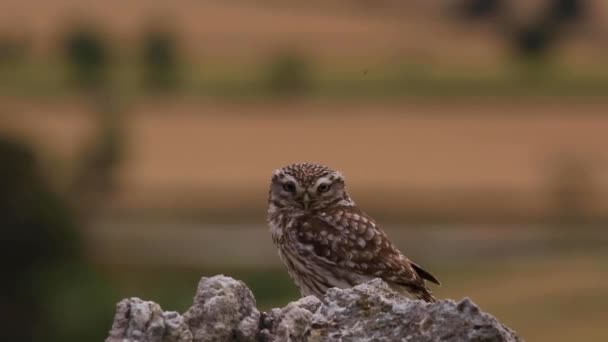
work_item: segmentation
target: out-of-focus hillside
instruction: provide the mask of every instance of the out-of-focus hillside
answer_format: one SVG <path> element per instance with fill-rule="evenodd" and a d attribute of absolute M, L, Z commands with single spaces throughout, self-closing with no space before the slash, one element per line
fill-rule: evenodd
<path fill-rule="evenodd" d="M 51 0 L 46 2 L 6 0 L 0 4 L 0 28 L 27 37 L 36 52 L 52 55 L 56 40 L 66 28 L 66 23 L 84 20 L 98 24 L 107 33 L 116 37 L 116 44 L 125 51 L 133 53 L 134 44 L 142 33 L 142 28 L 159 20 L 179 32 L 188 58 L 192 63 L 237 64 L 264 61 L 273 51 L 288 47 L 304 51 L 322 64 L 372 66 L 384 63 L 403 63 L 404 58 L 414 63 L 429 62 L 444 64 L 495 67 L 504 61 L 509 49 L 510 24 L 526 23 L 529 19 L 537 17 L 548 1 L 510 1 L 505 3 L 508 19 L 484 21 L 467 20 L 460 14 L 458 4 L 467 1 L 383 1 L 375 3 L 367 1 L 315 1 L 311 2 L 234 0 L 230 1 L 189 1 L 181 6 L 149 0 L 127 2 L 114 0 L 106 1 L 89 1 Z M 554 55 L 570 64 L 599 65 L 607 57 L 608 46 L 604 38 L 608 31 L 607 20 L 608 7 L 604 1 L 586 1 L 585 6 L 586 23 L 562 39 Z"/>

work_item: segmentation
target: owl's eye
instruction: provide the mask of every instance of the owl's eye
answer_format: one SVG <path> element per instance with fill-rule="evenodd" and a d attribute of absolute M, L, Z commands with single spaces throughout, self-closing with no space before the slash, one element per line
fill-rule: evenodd
<path fill-rule="evenodd" d="M 283 184 L 283 189 L 288 192 L 294 193 L 296 191 L 296 187 L 294 183 L 290 182 L 288 182 Z"/>
<path fill-rule="evenodd" d="M 330 187 L 330 184 L 324 183 L 322 184 L 321 184 L 317 187 L 317 191 L 320 193 L 328 191 Z"/>

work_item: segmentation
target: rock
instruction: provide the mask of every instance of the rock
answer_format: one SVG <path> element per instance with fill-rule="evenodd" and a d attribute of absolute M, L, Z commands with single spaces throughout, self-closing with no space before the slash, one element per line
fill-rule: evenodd
<path fill-rule="evenodd" d="M 324 304 L 314 314 L 310 336 L 319 336 L 318 341 L 422 341 L 495 341 L 499 342 L 520 341 L 513 331 L 504 326 L 491 316 L 480 311 L 468 298 L 458 303 L 450 300 L 446 300 L 431 304 L 418 300 L 409 300 L 394 292 L 380 278 L 348 290 L 330 289 L 325 297 Z"/>
<path fill-rule="evenodd" d="M 132 298 L 123 300 L 117 304 L 117 309 L 111 331 L 105 342 L 181 342 L 192 341 L 192 334 L 189 328 L 184 322 L 182 317 L 177 312 L 163 312 L 160 306 L 154 302 L 144 301 L 138 298 Z"/>
<path fill-rule="evenodd" d="M 255 341 L 259 323 L 260 313 L 255 307 L 256 303 L 252 293 L 243 282 L 222 276 L 216 276 L 209 278 L 202 278 L 199 283 L 193 306 L 183 316 L 193 335 L 193 341 L 199 342 L 214 341 Z"/>
<path fill-rule="evenodd" d="M 321 305 L 321 301 L 313 296 L 309 296 L 289 304 L 284 308 L 271 310 L 269 314 L 265 314 L 260 325 L 260 332 L 257 340 L 270 342 L 273 341 L 304 341 L 312 324 L 313 315 Z"/>
<path fill-rule="evenodd" d="M 201 279 L 191 308 L 182 316 L 174 312 L 163 312 L 158 304 L 133 298 L 121 301 L 118 305 L 112 329 L 106 342 L 172 342 L 201 341 L 257 341 L 264 342 L 287 341 L 423 341 L 485 341 L 508 342 L 522 341 L 515 333 L 488 314 L 483 312 L 467 298 L 459 302 L 446 299 L 433 304 L 406 298 L 390 289 L 380 278 L 347 290 L 330 289 L 322 300 L 310 296 L 291 303 L 283 308 L 273 309 L 266 313 L 260 313 L 255 306 L 255 300 L 251 292 L 242 282 L 222 276 Z"/>

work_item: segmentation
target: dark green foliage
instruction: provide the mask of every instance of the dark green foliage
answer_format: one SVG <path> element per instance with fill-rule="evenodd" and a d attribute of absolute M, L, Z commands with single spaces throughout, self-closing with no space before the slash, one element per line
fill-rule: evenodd
<path fill-rule="evenodd" d="M 302 93 L 310 88 L 310 70 L 309 65 L 303 56 L 294 52 L 289 52 L 278 55 L 271 64 L 268 77 L 268 83 L 269 87 L 273 92 L 284 95 L 293 95 Z"/>
<path fill-rule="evenodd" d="M 506 33 L 506 37 L 511 43 L 518 56 L 527 59 L 540 59 L 546 57 L 550 48 L 561 38 L 566 30 L 573 27 L 566 24 L 584 16 L 586 8 L 584 0 L 551 0 L 546 2 L 544 7 L 534 19 L 530 21 L 519 18 L 510 9 L 508 3 L 502 0 L 462 0 L 456 2 L 452 5 L 458 16 L 469 21 L 492 18 L 500 32 Z"/>
<path fill-rule="evenodd" d="M 102 34 L 92 27 L 87 25 L 76 25 L 69 30 L 65 35 L 63 46 L 65 57 L 71 69 L 73 80 L 80 86 L 97 86 L 101 84 L 105 81 L 108 64 L 110 58 L 108 48 L 105 43 Z"/>
<path fill-rule="evenodd" d="M 581 0 L 554 0 L 552 3 L 551 11 L 550 15 L 556 20 L 561 21 L 568 21 L 577 19 L 583 16 L 585 9 L 585 1 Z"/>
<path fill-rule="evenodd" d="M 461 5 L 461 12 L 468 18 L 483 18 L 492 16 L 498 13 L 502 8 L 503 2 L 500 0 L 465 0 Z"/>
<path fill-rule="evenodd" d="M 178 82 L 178 54 L 177 41 L 174 34 L 167 30 L 153 29 L 146 33 L 143 43 L 142 60 L 144 71 L 144 79 L 146 87 L 152 90 L 166 90 L 175 87 Z"/>
<path fill-rule="evenodd" d="M 107 302 L 110 293 L 106 285 L 84 261 L 81 241 L 74 216 L 60 196 L 50 187 L 34 154 L 26 145 L 0 137 L 0 225 L 2 229 L 0 243 L 0 264 L 7 280 L 2 283 L 0 302 L 2 309 L 2 318 L 7 325 L 2 330 L 1 341 L 83 341 L 101 340 L 110 323 L 113 306 Z"/>
<path fill-rule="evenodd" d="M 534 58 L 543 57 L 546 53 L 548 48 L 553 41 L 554 37 L 552 29 L 544 25 L 530 25 L 519 30 L 516 35 L 515 41 L 519 54 L 528 58 Z"/>
<path fill-rule="evenodd" d="M 583 16 L 584 10 L 583 0 L 554 0 L 549 3 L 547 8 L 535 23 L 533 22 L 517 30 L 515 37 L 515 44 L 520 54 L 524 57 L 530 57 L 534 58 L 546 56 L 548 51 L 563 35 L 566 30 L 572 28 L 566 24 Z"/>

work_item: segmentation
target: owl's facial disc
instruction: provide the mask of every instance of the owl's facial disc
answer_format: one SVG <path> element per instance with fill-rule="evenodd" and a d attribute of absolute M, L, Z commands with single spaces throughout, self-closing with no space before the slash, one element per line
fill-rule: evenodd
<path fill-rule="evenodd" d="M 272 178 L 271 193 L 271 199 L 280 202 L 279 204 L 285 207 L 287 206 L 298 209 L 311 210 L 322 208 L 346 197 L 344 186 L 344 181 L 342 175 L 338 172 L 322 166 L 314 164 L 294 164 L 275 171 Z"/>
<path fill-rule="evenodd" d="M 334 183 L 333 183 L 325 177 L 321 177 L 323 178 L 318 179 L 315 183 L 304 190 L 301 195 L 298 199 L 304 209 L 308 210 L 312 208 L 316 208 L 319 203 L 328 198 L 333 197 L 334 193 L 331 191 L 333 187 Z"/>
<path fill-rule="evenodd" d="M 313 203 L 312 208 L 323 207 L 339 199 L 343 198 L 345 194 L 344 181 L 340 174 L 336 172 L 327 176 L 321 177 L 309 188 L 309 192 L 314 195 L 315 203 Z"/>

